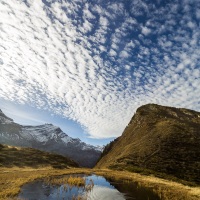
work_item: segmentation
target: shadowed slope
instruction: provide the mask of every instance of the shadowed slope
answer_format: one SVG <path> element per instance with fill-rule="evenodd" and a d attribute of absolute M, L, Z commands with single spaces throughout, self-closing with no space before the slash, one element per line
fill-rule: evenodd
<path fill-rule="evenodd" d="M 26 148 L 10 146 L 0 144 L 0 167 L 31 167 L 36 168 L 41 167 L 45 167 L 49 166 L 55 168 L 63 168 L 74 167 L 78 167 L 78 164 L 76 163 L 72 160 L 68 158 L 61 156 L 62 155 L 53 154 L 30 148 Z"/>

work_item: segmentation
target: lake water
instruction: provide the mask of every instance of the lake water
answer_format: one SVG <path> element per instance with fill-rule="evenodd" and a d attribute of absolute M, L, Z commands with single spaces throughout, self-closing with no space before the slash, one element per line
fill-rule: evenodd
<path fill-rule="evenodd" d="M 140 200 L 160 200 L 160 198 L 150 190 L 143 187 L 139 187 L 136 183 L 121 182 L 117 182 L 112 180 L 109 180 L 101 176 L 91 175 L 77 175 L 83 177 L 86 181 L 86 185 L 91 185 L 92 182 L 92 186 L 88 191 L 83 187 L 72 187 L 66 184 L 58 186 L 49 185 L 44 180 L 39 180 L 29 183 L 25 185 L 21 188 L 21 192 L 18 197 L 22 199 L 29 200 L 72 200 L 81 199 L 86 200 L 84 199 L 91 200 L 123 200 L 127 199 Z M 76 174 L 72 176 L 77 176 Z"/>

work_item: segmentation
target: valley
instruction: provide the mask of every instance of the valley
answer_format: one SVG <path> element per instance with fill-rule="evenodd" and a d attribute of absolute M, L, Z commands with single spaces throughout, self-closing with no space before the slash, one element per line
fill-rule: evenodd
<path fill-rule="evenodd" d="M 63 191 L 62 195 L 67 194 L 65 190 L 66 184 L 65 180 L 66 175 L 84 176 L 85 182 L 88 177 L 93 177 L 96 182 L 100 178 L 111 187 L 106 189 L 102 186 L 111 195 L 116 195 L 122 199 L 126 199 L 128 184 L 135 187 L 133 195 L 140 194 L 140 190 L 151 196 L 146 197 L 142 196 L 136 198 L 138 198 L 154 200 L 156 198 L 163 200 L 200 200 L 199 174 L 200 154 L 199 146 L 200 113 L 191 110 L 168 107 L 152 104 L 146 104 L 138 109 L 121 136 L 110 143 L 106 145 L 103 152 L 91 145 L 87 145 L 78 139 L 73 139 L 66 134 L 59 128 L 51 124 L 47 124 L 38 126 L 22 126 L 16 123 L 11 119 L 0 112 L 0 193 L 0 199 L 5 200 L 14 199 L 19 200 L 23 186 L 29 184 L 36 184 L 40 185 L 42 180 L 53 180 L 61 184 L 58 191 Z M 98 192 L 101 190 L 99 185 L 95 185 L 93 192 Z M 87 199 L 79 195 L 71 199 Z M 96 159 L 91 162 L 91 156 Z M 122 187 L 119 187 L 120 184 L 126 184 Z M 48 194 L 50 195 L 57 194 L 57 192 Z M 78 158 L 83 158 L 83 162 Z M 122 192 L 117 193 L 117 189 Z M 89 190 L 89 195 L 92 195 Z"/>
<path fill-rule="evenodd" d="M 0 200 L 200 200 L 200 0 L 73 0 L 0 0 Z"/>

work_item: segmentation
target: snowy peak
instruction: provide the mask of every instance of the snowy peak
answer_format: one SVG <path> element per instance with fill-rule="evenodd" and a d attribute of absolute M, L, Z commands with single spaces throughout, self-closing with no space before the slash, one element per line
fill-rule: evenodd
<path fill-rule="evenodd" d="M 0 116 L 0 123 L 3 124 L 9 124 L 13 123 L 13 119 L 12 121 L 11 119 Z"/>
<path fill-rule="evenodd" d="M 53 140 L 57 142 L 61 140 L 66 143 L 71 141 L 71 138 L 66 134 L 58 127 L 51 124 L 43 124 L 45 125 L 33 126 L 24 126 L 22 129 L 22 133 L 23 131 L 24 136 L 28 135 L 39 142 L 46 143 L 48 141 Z"/>
<path fill-rule="evenodd" d="M 73 145 L 80 149 L 84 151 L 90 150 L 101 151 L 99 148 L 85 143 L 83 142 L 78 138 L 72 138 L 62 131 L 59 126 L 53 126 L 55 125 L 51 124 L 46 123 L 46 124 L 35 126 L 21 126 L 19 125 L 21 130 L 20 131 L 20 136 L 17 137 L 21 137 L 27 140 L 28 141 L 37 142 L 41 144 L 42 145 L 44 145 L 49 142 L 61 143 L 62 143 L 66 146 Z M 8 118 L 2 111 L 0 108 L 0 124 L 8 125 L 15 124 L 12 119 Z"/>
<path fill-rule="evenodd" d="M 32 138 L 34 140 L 41 143 L 45 144 L 48 142 L 53 141 L 58 143 L 61 142 L 68 147 L 69 143 L 84 151 L 90 150 L 101 151 L 99 148 L 85 143 L 80 140 L 79 138 L 75 138 L 75 139 L 70 137 L 65 133 L 58 127 L 51 124 L 43 124 L 45 125 L 33 126 L 24 126 L 22 129 L 22 133 L 25 138 L 30 139 Z"/>
<path fill-rule="evenodd" d="M 82 150 L 93 150 L 101 152 L 104 150 L 102 148 L 104 147 L 99 146 L 95 146 L 87 144 L 83 142 L 80 142 L 80 147 L 81 145 Z"/>
<path fill-rule="evenodd" d="M 0 110 L 0 124 L 9 124 L 13 123 L 13 120 L 8 117 L 3 113 L 1 109 Z"/>
<path fill-rule="evenodd" d="M 96 147 L 97 152 L 98 151 L 103 152 L 103 151 L 105 147 L 105 145 L 102 146 L 98 145 Z"/>

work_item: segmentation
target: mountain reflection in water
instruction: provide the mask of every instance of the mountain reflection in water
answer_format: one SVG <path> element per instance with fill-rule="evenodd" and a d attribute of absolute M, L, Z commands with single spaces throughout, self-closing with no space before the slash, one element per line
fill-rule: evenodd
<path fill-rule="evenodd" d="M 86 194 L 86 199 L 89 200 L 111 200 L 109 199 L 118 200 L 126 200 L 125 195 L 119 192 L 118 190 L 102 186 L 97 186 L 95 185 L 91 191 Z"/>
<path fill-rule="evenodd" d="M 47 184 L 42 180 L 32 182 L 25 185 L 21 188 L 21 192 L 18 197 L 22 199 L 31 200 L 70 200 L 74 199 L 74 200 L 78 199 L 83 200 L 123 200 L 127 199 L 144 200 L 159 200 L 159 197 L 151 191 L 147 189 L 142 187 L 138 187 L 137 184 L 131 183 L 118 182 L 111 180 L 107 180 L 101 176 L 91 175 L 87 176 L 82 174 L 83 175 L 72 175 L 75 176 L 80 176 L 85 178 L 86 186 L 90 183 L 92 179 L 93 187 L 89 190 L 87 190 L 86 187 L 66 186 L 66 183 L 60 186 L 50 185 Z"/>

